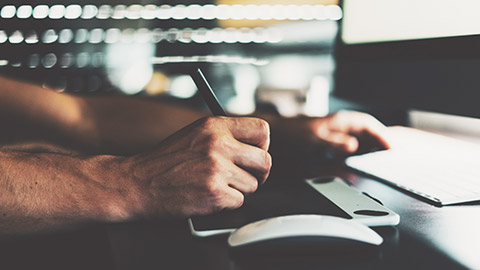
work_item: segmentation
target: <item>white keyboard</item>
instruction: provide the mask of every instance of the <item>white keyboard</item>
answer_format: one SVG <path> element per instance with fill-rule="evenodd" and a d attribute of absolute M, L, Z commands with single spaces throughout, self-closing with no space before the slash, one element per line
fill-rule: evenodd
<path fill-rule="evenodd" d="M 391 149 L 347 158 L 346 162 L 347 166 L 370 175 L 380 178 L 398 187 L 423 197 L 438 205 L 445 205 L 476 201 L 480 200 L 480 149 L 479 145 L 429 133 L 402 128 L 397 129 L 395 135 L 399 144 L 393 145 Z"/>

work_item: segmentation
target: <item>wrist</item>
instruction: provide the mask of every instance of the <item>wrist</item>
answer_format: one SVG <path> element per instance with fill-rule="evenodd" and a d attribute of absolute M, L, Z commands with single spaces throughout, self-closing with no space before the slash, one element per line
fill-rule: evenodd
<path fill-rule="evenodd" d="M 100 188 L 102 192 L 97 201 L 98 211 L 96 214 L 99 220 L 103 222 L 121 222 L 131 220 L 138 216 L 143 212 L 144 204 L 142 203 L 138 185 L 136 185 L 128 165 L 129 161 L 129 157 L 111 156 L 104 156 L 94 158 L 102 159 L 95 162 L 99 171 L 98 175 L 100 179 L 96 179 L 101 183 Z"/>

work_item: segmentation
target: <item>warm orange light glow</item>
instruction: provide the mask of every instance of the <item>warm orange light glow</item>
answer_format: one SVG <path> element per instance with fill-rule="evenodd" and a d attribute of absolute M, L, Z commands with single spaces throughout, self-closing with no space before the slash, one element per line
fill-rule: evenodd
<path fill-rule="evenodd" d="M 150 82 L 146 85 L 145 90 L 147 94 L 152 95 L 158 95 L 166 92 L 170 85 L 170 81 L 168 77 L 164 74 L 160 72 L 156 71 L 152 76 Z"/>
<path fill-rule="evenodd" d="M 298 5 L 296 6 L 305 5 L 338 5 L 339 1 L 337 0 L 300 0 L 296 1 L 288 0 L 246 0 L 242 1 L 238 0 L 218 0 L 216 4 L 219 5 L 282 5 Z M 277 20 L 236 20 L 230 19 L 228 20 L 220 20 L 219 23 L 222 27 L 253 27 L 269 25 L 280 22 Z"/>

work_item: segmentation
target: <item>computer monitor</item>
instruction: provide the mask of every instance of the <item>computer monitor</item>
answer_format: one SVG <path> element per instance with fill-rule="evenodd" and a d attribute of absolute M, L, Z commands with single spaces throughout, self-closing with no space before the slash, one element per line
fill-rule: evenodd
<path fill-rule="evenodd" d="M 388 111 L 413 109 L 474 117 L 480 117 L 480 17 L 477 12 L 480 8 L 480 0 L 462 0 L 458 1 L 438 0 L 343 0 L 343 16 L 335 50 L 336 64 L 334 96 L 354 101 L 366 106 L 371 112 L 377 110 Z"/>

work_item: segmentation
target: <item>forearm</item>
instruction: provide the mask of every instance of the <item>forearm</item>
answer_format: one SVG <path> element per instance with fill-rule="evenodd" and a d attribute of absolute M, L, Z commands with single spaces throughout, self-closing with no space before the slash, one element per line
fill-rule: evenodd
<path fill-rule="evenodd" d="M 129 219 L 134 211 L 135 201 L 130 195 L 134 193 L 127 181 L 120 177 L 121 171 L 119 157 L 103 156 L 80 158 L 55 154 L 31 154 L 19 152 L 0 152 L 0 234 L 6 235 L 11 234 L 53 230 L 56 230 L 93 222 L 104 222 Z"/>
<path fill-rule="evenodd" d="M 0 125 L 2 129 L 0 133 L 0 145 L 24 143 L 29 143 L 42 144 L 54 142 L 58 145 L 68 145 L 67 134 L 72 133 L 84 133 L 77 124 L 81 117 L 79 104 L 75 98 L 71 96 L 57 93 L 51 90 L 47 89 L 31 84 L 8 79 L 0 77 Z"/>
<path fill-rule="evenodd" d="M 0 125 L 3 129 L 0 133 L 0 145 L 23 144 L 22 149 L 28 145 L 52 148 L 64 148 L 68 152 L 77 152 L 89 154 L 128 154 L 137 153 L 155 146 L 165 138 L 182 127 L 209 113 L 189 109 L 139 97 L 115 96 L 96 97 L 74 96 L 57 92 L 34 85 L 0 77 Z"/>
<path fill-rule="evenodd" d="M 84 133 L 84 139 L 92 143 L 93 148 L 103 153 L 120 154 L 130 154 L 137 153 L 148 150 L 157 145 L 167 137 L 192 122 L 204 116 L 208 115 L 208 112 L 190 109 L 165 103 L 165 102 L 150 100 L 146 98 L 118 96 L 116 97 L 87 97 L 83 99 L 82 112 L 84 123 L 88 127 L 84 130 L 91 130 Z"/>

